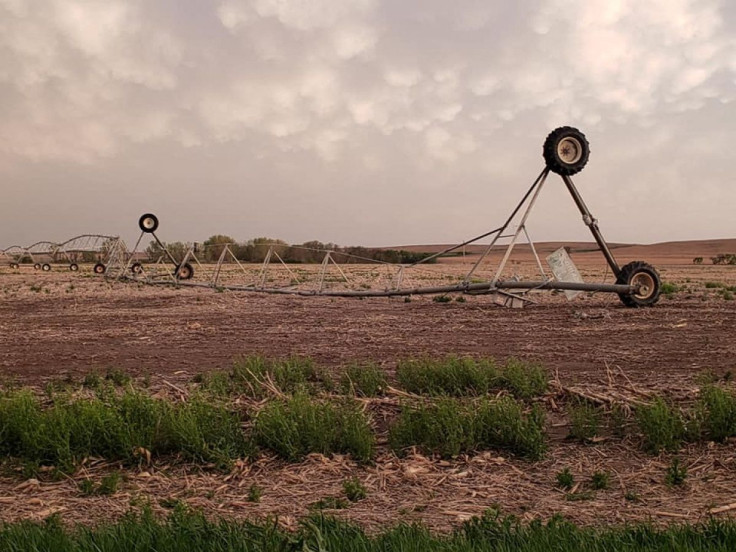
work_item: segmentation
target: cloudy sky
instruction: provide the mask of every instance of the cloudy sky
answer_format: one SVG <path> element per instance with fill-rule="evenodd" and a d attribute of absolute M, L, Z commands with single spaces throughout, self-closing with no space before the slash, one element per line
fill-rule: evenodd
<path fill-rule="evenodd" d="M 299 242 L 310 239 L 368 245 L 456 242 L 497 226 L 543 167 L 541 146 L 549 130 L 568 124 L 583 129 L 591 144 L 590 163 L 575 179 L 608 240 L 647 243 L 679 239 L 736 237 L 736 4 L 731 0 L 27 0 L 0 0 L 0 247 L 44 239 L 59 241 L 80 233 L 121 234 L 127 239 L 137 238 L 137 218 L 148 210 L 160 216 L 162 240 L 201 240 L 216 232 L 242 239 L 264 235 Z M 589 236 L 559 178 L 550 179 L 528 226 L 533 239 L 585 239 Z"/>

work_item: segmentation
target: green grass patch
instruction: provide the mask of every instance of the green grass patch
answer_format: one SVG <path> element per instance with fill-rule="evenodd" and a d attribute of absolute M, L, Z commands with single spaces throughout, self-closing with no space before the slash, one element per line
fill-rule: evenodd
<path fill-rule="evenodd" d="M 503 397 L 498 400 L 483 399 L 472 402 L 464 402 L 454 399 L 445 398 L 430 404 L 405 405 L 389 432 L 389 444 L 397 454 L 402 454 L 412 446 L 419 447 L 425 454 L 435 454 L 448 458 L 482 449 L 506 449 L 518 455 L 532 459 L 541 458 L 546 450 L 543 411 L 535 406 L 527 413 L 523 404 L 509 397 Z"/>
<path fill-rule="evenodd" d="M 547 373 L 541 366 L 511 358 L 502 365 L 497 364 L 495 360 L 490 358 L 477 360 L 467 357 L 449 356 L 441 359 L 426 358 L 405 360 L 398 363 L 396 375 L 400 387 L 411 393 L 434 396 L 478 396 L 494 391 L 506 389 L 518 398 L 529 398 L 541 395 L 546 391 L 548 383 Z"/>
<path fill-rule="evenodd" d="M 284 359 L 271 359 L 261 356 L 245 356 L 235 360 L 229 372 L 218 371 L 202 374 L 197 378 L 201 388 L 216 395 L 241 394 L 256 398 L 263 398 L 273 394 L 271 390 L 273 388 L 282 393 L 291 394 L 299 392 L 316 393 L 323 390 L 330 391 L 334 388 L 334 383 L 327 372 L 318 366 L 311 358 L 294 356 Z"/>
<path fill-rule="evenodd" d="M 13 391 L 0 396 L 0 454 L 40 465 L 51 465 L 66 471 L 72 470 L 84 457 L 95 456 L 132 463 L 145 460 L 145 456 L 178 455 L 185 459 L 197 462 L 214 463 L 224 467 L 234 458 L 254 454 L 241 429 L 241 420 L 239 415 L 221 406 L 210 404 L 196 398 L 184 403 L 176 404 L 133 391 L 127 391 L 119 395 L 109 394 L 104 398 L 96 398 L 73 400 L 58 399 L 44 409 L 37 398 L 28 391 Z"/>
<path fill-rule="evenodd" d="M 643 447 L 648 451 L 656 454 L 663 450 L 677 450 L 685 436 L 685 422 L 681 412 L 661 398 L 656 398 L 651 404 L 640 407 L 636 413 L 636 418 L 639 428 L 643 435 Z"/>
<path fill-rule="evenodd" d="M 258 446 L 272 451 L 286 460 L 297 461 L 310 453 L 330 454 L 335 453 L 349 453 L 358 461 L 365 462 L 370 460 L 374 454 L 375 438 L 370 426 L 368 417 L 352 402 L 335 403 L 318 401 L 304 394 L 299 393 L 286 400 L 277 400 L 266 405 L 257 415 L 255 419 L 253 433 L 254 439 Z"/>
<path fill-rule="evenodd" d="M 538 552 L 552 550 L 563 552 L 599 552 L 619 550 L 635 550 L 639 552 L 662 552 L 675 550 L 725 552 L 736 549 L 736 522 L 712 520 L 696 525 L 683 524 L 658 527 L 648 524 L 635 524 L 618 527 L 580 527 L 556 516 L 546 523 L 539 521 L 524 523 L 513 517 L 503 517 L 493 511 L 464 523 L 451 532 L 442 534 L 433 533 L 420 524 L 397 524 L 380 532 L 368 534 L 355 524 L 318 514 L 302 520 L 295 532 L 289 532 L 281 528 L 275 520 L 257 521 L 211 520 L 178 504 L 166 519 L 158 519 L 149 510 L 129 514 L 117 522 L 101 524 L 93 528 L 80 526 L 66 527 L 57 516 L 40 523 L 27 521 L 0 526 L 0 550 L 52 550 L 56 552 L 133 552 L 155 550 L 159 552 L 223 552 L 227 551 L 252 552 L 354 552 Z M 320 507 L 346 506 L 326 499 Z"/>
<path fill-rule="evenodd" d="M 570 402 L 568 409 L 568 416 L 570 420 L 570 425 L 569 436 L 574 439 L 581 441 L 587 441 L 599 435 L 602 416 L 600 408 L 587 401 L 581 400 Z"/>
<path fill-rule="evenodd" d="M 701 396 L 696 408 L 697 416 L 700 422 L 700 429 L 706 439 L 722 442 L 731 437 L 736 436 L 736 397 L 718 387 L 708 386 L 701 390 Z"/>
<path fill-rule="evenodd" d="M 355 363 L 348 366 L 341 379 L 340 389 L 343 393 L 360 397 L 376 397 L 384 394 L 388 385 L 385 374 L 381 368 L 374 363 L 367 363 L 359 364 Z"/>

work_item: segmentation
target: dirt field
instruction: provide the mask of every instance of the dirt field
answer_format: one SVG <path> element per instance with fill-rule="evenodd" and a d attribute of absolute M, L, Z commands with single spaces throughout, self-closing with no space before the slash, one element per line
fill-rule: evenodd
<path fill-rule="evenodd" d="M 185 385 L 199 372 L 227 367 L 235 355 L 260 353 L 271 356 L 310 355 L 324 365 L 338 368 L 353 360 L 376 360 L 390 372 L 401 357 L 450 353 L 533 359 L 545 364 L 561 386 L 606 391 L 627 389 L 644 396 L 652 391 L 686 395 L 694 390 L 698 376 L 709 369 L 719 376 L 736 371 L 736 301 L 725 300 L 707 281 L 736 285 L 736 267 L 666 263 L 671 256 L 640 256 L 658 265 L 663 280 L 686 287 L 650 309 L 625 309 L 614 295 L 594 294 L 567 303 L 562 295 L 544 294 L 537 305 L 517 310 L 501 308 L 486 296 L 471 296 L 464 302 L 436 303 L 431 298 L 359 300 L 219 293 L 210 290 L 158 288 L 105 281 L 87 274 L 0 270 L 0 372 L 3 380 L 41 387 L 50 379 L 77 378 L 92 371 L 119 367 L 135 375 L 149 374 L 154 388 Z M 19 478 L 0 476 L 0 520 L 43 517 L 56 511 L 75 521 L 115 517 L 126 510 L 134 496 L 177 497 L 202 508 L 235 516 L 279 514 L 287 525 L 306 513 L 306 498 L 338 492 L 344 477 L 357 474 L 368 486 L 370 498 L 341 513 L 371 526 L 402 520 L 421 520 L 442 529 L 498 503 L 507 512 L 530 518 L 562 513 L 575 521 L 598 524 L 651 518 L 660 521 L 700 520 L 711 508 L 736 501 L 736 462 L 733 445 L 694 445 L 682 452 L 693 474 L 686 488 L 662 490 L 661 473 L 670 457 L 645 455 L 626 443 L 600 443 L 590 447 L 565 443 L 558 435 L 546 460 L 532 464 L 491 453 L 449 462 L 435 462 L 418 455 L 401 460 L 382 452 L 373 467 L 361 468 L 341 458 L 311 457 L 299 466 L 267 459 L 241 467 L 232 474 L 193 473 L 161 466 L 131 474 L 122 492 L 112 497 L 78 498 L 74 481 L 21 483 Z M 615 474 L 615 484 L 589 501 L 569 502 L 551 483 L 563 465 L 583 475 L 600 468 Z M 575 258 L 588 281 L 603 277 L 605 271 L 599 259 Z M 256 481 L 265 491 L 261 504 L 246 502 L 247 488 Z M 112 466 L 99 463 L 89 468 L 92 474 L 103 473 Z M 629 491 L 641 498 L 636 503 L 623 499 Z M 454 258 L 450 270 L 463 270 L 462 264 Z M 522 271 L 528 268 L 528 257 L 515 266 Z"/>

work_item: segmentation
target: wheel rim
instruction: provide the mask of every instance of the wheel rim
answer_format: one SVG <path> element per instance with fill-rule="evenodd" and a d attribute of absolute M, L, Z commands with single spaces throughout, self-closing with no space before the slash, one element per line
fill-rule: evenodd
<path fill-rule="evenodd" d="M 651 298 L 656 291 L 656 283 L 654 277 L 650 274 L 645 272 L 641 272 L 634 275 L 631 280 L 631 285 L 636 287 L 639 289 L 633 294 L 637 299 L 644 300 Z"/>
<path fill-rule="evenodd" d="M 583 147 L 579 140 L 573 137 L 565 137 L 557 144 L 557 155 L 561 161 L 567 164 L 573 164 L 579 161 L 583 155 Z"/>
<path fill-rule="evenodd" d="M 152 217 L 144 217 L 141 222 L 141 224 L 145 229 L 150 231 L 151 230 L 155 228 L 156 220 Z"/>
<path fill-rule="evenodd" d="M 184 279 L 189 279 L 191 276 L 191 272 L 189 268 L 185 266 L 180 269 L 178 274 L 179 278 Z"/>

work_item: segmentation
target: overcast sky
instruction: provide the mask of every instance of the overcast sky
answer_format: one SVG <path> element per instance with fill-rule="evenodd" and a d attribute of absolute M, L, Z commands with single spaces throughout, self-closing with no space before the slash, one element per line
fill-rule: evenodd
<path fill-rule="evenodd" d="M 80 233 L 119 234 L 129 240 L 137 237 L 137 217 L 148 211 L 158 214 L 162 240 L 202 240 L 217 232 L 243 239 L 259 236 L 279 237 L 293 243 L 316 239 L 344 244 L 385 245 L 458 242 L 499 225 L 543 167 L 541 147 L 547 132 L 562 124 L 580 127 L 591 143 L 590 164 L 574 179 L 609 241 L 647 242 L 736 236 L 736 1 L 721 0 L 0 0 L 0 247 L 43 240 L 60 241 Z M 550 178 L 528 226 L 533 239 L 588 239 L 587 231 L 558 177 Z"/>

